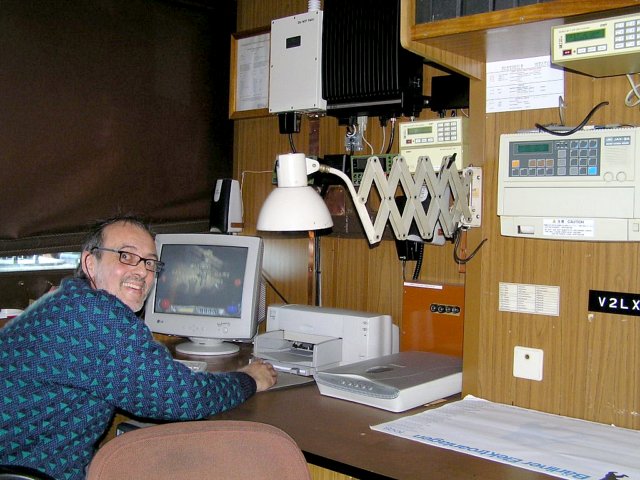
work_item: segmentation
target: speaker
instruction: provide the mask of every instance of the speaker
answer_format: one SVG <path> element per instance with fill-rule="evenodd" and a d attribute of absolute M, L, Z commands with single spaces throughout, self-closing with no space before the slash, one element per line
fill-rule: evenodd
<path fill-rule="evenodd" d="M 210 232 L 219 233 L 232 233 L 241 232 L 243 228 L 243 217 L 242 202 L 238 180 L 226 179 L 218 179 L 215 183 L 212 195 L 210 211 Z"/>

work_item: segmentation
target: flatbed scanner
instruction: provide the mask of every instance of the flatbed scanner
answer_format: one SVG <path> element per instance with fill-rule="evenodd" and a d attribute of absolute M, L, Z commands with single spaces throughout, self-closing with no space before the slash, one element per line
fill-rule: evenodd
<path fill-rule="evenodd" d="M 397 326 L 393 324 L 390 316 L 350 310 L 290 304 L 286 305 L 272 305 L 268 307 L 265 333 L 257 335 L 254 342 L 254 356 L 270 361 L 276 370 L 306 376 L 312 376 L 318 371 L 398 352 L 399 346 L 399 331 Z"/>
<path fill-rule="evenodd" d="M 314 375 L 320 394 L 351 401 L 394 412 L 401 412 L 443 398 L 460 393 L 462 386 L 462 358 L 430 352 L 414 351 L 396 353 L 318 372 Z"/>

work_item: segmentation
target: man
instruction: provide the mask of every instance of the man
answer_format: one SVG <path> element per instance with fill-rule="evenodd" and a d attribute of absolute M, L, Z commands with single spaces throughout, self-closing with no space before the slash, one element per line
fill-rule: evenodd
<path fill-rule="evenodd" d="M 0 463 L 35 468 L 57 479 L 82 479 L 97 441 L 105 434 L 117 407 L 136 417 L 172 421 L 201 419 L 232 408 L 245 401 L 257 391 L 264 391 L 275 383 L 276 374 L 271 365 L 255 361 L 237 372 L 223 373 L 196 373 L 173 359 L 167 349 L 154 341 L 149 330 L 134 313 L 141 309 L 162 264 L 158 260 L 154 239 L 144 223 L 134 217 L 120 216 L 99 224 L 85 243 L 76 277 L 64 280 L 59 288 L 43 297 L 0 331 Z"/>

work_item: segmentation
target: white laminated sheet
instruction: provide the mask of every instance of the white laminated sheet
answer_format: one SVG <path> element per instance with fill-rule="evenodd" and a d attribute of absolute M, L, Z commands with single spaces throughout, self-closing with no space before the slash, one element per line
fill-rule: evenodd
<path fill-rule="evenodd" d="M 370 427 L 374 430 L 435 446 L 499 462 L 565 479 L 594 479 L 598 480 L 629 479 L 640 479 L 640 431 L 633 430 L 530 410 L 486 401 L 469 395 L 460 401 L 447 404 L 421 413 Z"/>

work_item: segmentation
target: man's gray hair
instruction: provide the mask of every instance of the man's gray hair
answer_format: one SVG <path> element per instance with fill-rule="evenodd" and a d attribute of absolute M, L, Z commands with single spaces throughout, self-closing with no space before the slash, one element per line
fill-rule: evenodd
<path fill-rule="evenodd" d="M 147 232 L 155 239 L 155 234 L 152 230 L 149 224 L 143 217 L 133 214 L 117 214 L 107 219 L 101 220 L 95 223 L 91 228 L 82 246 L 82 252 L 90 252 L 95 248 L 100 248 L 104 246 L 104 231 L 107 227 L 118 223 L 122 223 L 134 225 Z M 75 275 L 77 278 L 88 279 L 80 264 L 76 270 Z M 98 249 L 94 254 L 99 259 L 103 253 Z"/>

